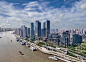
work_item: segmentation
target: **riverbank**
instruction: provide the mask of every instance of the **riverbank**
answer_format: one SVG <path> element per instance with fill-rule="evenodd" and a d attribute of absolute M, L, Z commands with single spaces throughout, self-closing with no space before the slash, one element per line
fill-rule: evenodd
<path fill-rule="evenodd" d="M 50 55 L 54 55 L 58 57 L 58 59 L 68 62 L 74 61 L 78 62 L 81 62 L 79 60 L 77 61 L 77 59 L 75 60 L 73 60 L 76 58 L 69 56 L 71 57 L 71 58 L 69 58 L 68 59 L 68 55 L 63 54 L 58 52 L 50 51 L 43 47 L 37 46 L 36 44 L 29 42 L 28 43 L 34 46 L 35 47 L 36 47 L 42 52 Z M 75 58 L 73 59 L 71 59 L 72 58 Z"/>
<path fill-rule="evenodd" d="M 47 58 L 50 56 L 46 54 L 44 54 L 41 52 L 39 50 L 34 52 L 29 49 L 30 48 L 24 45 L 21 45 L 20 42 L 17 42 L 15 37 L 14 34 L 10 34 L 13 32 L 8 31 L 10 32 L 2 32 L 4 33 L 0 34 L 0 37 L 2 37 L 0 40 L 0 62 L 65 62 L 61 60 L 55 61 L 54 60 Z M 18 52 L 20 51 L 25 55 L 22 55 Z M 12 43 L 11 41 L 12 39 Z"/>
<path fill-rule="evenodd" d="M 46 48 L 38 46 L 37 44 L 33 43 L 32 43 L 29 41 L 27 41 L 30 45 L 35 47 L 39 49 L 41 52 L 51 55 L 55 55 L 56 56 L 61 60 L 68 62 L 73 61 L 78 62 L 82 61 L 74 57 L 61 53 L 53 51 L 47 50 Z"/>

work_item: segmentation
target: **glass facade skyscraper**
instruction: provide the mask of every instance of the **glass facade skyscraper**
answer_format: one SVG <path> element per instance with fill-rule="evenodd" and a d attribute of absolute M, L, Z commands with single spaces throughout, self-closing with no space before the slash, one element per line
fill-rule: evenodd
<path fill-rule="evenodd" d="M 24 24 L 22 27 L 21 25 L 21 37 L 23 37 L 23 30 L 25 26 Z"/>
<path fill-rule="evenodd" d="M 31 37 L 34 36 L 34 23 L 31 23 Z"/>
<path fill-rule="evenodd" d="M 70 35 L 69 31 L 66 31 L 62 33 L 61 44 L 66 47 L 70 45 Z"/>
<path fill-rule="evenodd" d="M 43 37 L 46 37 L 46 32 L 45 21 L 43 24 Z"/>
<path fill-rule="evenodd" d="M 30 38 L 30 28 L 28 28 L 27 33 Z"/>
<path fill-rule="evenodd" d="M 23 27 L 23 36 L 24 38 L 27 37 L 27 27 Z"/>
<path fill-rule="evenodd" d="M 35 24 L 35 38 L 40 37 L 41 37 L 41 23 L 38 21 L 36 21 Z"/>
<path fill-rule="evenodd" d="M 47 39 L 50 33 L 50 21 L 48 19 L 47 21 L 43 23 L 44 35 L 44 37 L 47 37 Z"/>

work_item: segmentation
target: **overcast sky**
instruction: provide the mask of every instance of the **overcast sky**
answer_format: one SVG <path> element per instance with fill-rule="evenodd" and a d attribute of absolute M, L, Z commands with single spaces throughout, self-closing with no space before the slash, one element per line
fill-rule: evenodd
<path fill-rule="evenodd" d="M 61 29 L 65 29 L 80 28 L 86 28 L 86 0 L 0 0 L 0 27 L 3 27 L 8 28 L 6 27 L 13 28 L 18 28 L 22 25 L 24 25 L 30 28 L 30 23 L 32 22 L 36 22 L 34 21 L 39 20 L 43 26 L 43 22 L 47 21 L 45 20 L 50 20 L 50 25 L 52 30 L 52 28 Z"/>

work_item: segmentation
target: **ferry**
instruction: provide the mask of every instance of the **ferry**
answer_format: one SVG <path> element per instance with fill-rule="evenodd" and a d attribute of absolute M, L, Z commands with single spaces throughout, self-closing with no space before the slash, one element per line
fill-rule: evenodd
<path fill-rule="evenodd" d="M 37 51 L 38 49 L 34 47 L 31 46 L 30 49 L 33 51 Z"/>
<path fill-rule="evenodd" d="M 58 60 L 59 59 L 55 56 L 49 56 L 51 57 L 47 57 L 54 60 Z"/>
<path fill-rule="evenodd" d="M 18 52 L 22 55 L 25 55 L 20 51 Z"/>

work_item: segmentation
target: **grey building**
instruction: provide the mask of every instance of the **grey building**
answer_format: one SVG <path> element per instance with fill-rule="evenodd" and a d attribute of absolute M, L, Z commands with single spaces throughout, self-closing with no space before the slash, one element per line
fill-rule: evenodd
<path fill-rule="evenodd" d="M 49 38 L 48 38 L 50 42 L 54 43 L 55 44 L 60 45 L 60 41 L 61 35 L 60 35 L 57 33 L 51 33 L 53 34 L 49 34 Z"/>
<path fill-rule="evenodd" d="M 25 26 L 24 24 L 22 27 L 21 25 L 21 37 L 23 37 L 23 30 Z"/>
<path fill-rule="evenodd" d="M 72 44 L 82 43 L 82 36 L 77 34 L 74 34 L 73 36 L 73 40 Z"/>
<path fill-rule="evenodd" d="M 44 29 L 41 29 L 41 37 L 45 36 L 44 35 Z"/>
<path fill-rule="evenodd" d="M 41 23 L 38 21 L 36 21 L 35 24 L 35 38 L 40 37 L 41 37 Z"/>
<path fill-rule="evenodd" d="M 61 44 L 61 45 L 66 47 L 70 45 L 70 35 L 69 31 L 66 31 L 62 33 Z"/>
<path fill-rule="evenodd" d="M 45 21 L 43 24 L 43 37 L 46 37 L 46 32 Z"/>
<path fill-rule="evenodd" d="M 26 38 L 27 36 L 27 27 L 23 27 L 23 37 Z"/>
<path fill-rule="evenodd" d="M 20 27 L 18 30 L 17 28 L 17 35 L 20 35 L 20 29 L 21 31 Z"/>
<path fill-rule="evenodd" d="M 34 36 L 34 23 L 31 23 L 31 37 Z"/>
<path fill-rule="evenodd" d="M 43 23 L 44 35 L 44 37 L 47 37 L 47 39 L 50 33 L 50 21 L 48 19 L 47 21 Z"/>
<path fill-rule="evenodd" d="M 83 29 L 81 29 L 81 34 L 83 34 Z"/>
<path fill-rule="evenodd" d="M 28 27 L 27 32 L 28 37 L 30 37 L 30 27 L 29 29 Z"/>

